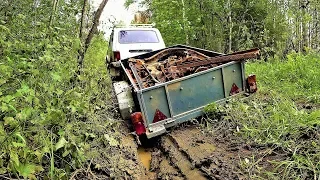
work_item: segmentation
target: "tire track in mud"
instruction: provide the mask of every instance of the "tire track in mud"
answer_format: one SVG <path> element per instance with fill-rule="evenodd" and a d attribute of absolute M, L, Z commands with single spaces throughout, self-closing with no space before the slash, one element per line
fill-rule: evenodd
<path fill-rule="evenodd" d="M 209 179 L 246 179 L 239 171 L 238 163 L 239 157 L 238 158 L 239 153 L 244 153 L 241 151 L 233 151 L 225 144 L 220 142 L 216 142 L 213 137 L 204 134 L 201 130 L 194 126 L 186 128 L 182 128 L 171 131 L 170 133 L 159 138 L 157 145 L 152 149 L 153 153 L 151 167 L 152 165 L 151 171 L 157 174 L 157 179 L 194 179 L 198 180 Z"/>
<path fill-rule="evenodd" d="M 169 136 L 171 140 L 179 149 L 188 159 L 194 166 L 198 166 L 201 165 L 201 161 L 205 158 L 210 156 L 216 150 L 216 146 L 211 143 L 209 143 L 205 141 L 204 140 L 205 135 L 201 133 L 198 129 L 194 128 L 195 129 L 189 129 L 185 131 L 180 131 L 172 132 Z"/>
<path fill-rule="evenodd" d="M 163 152 L 165 152 L 170 160 L 174 167 L 176 167 L 179 171 L 186 179 L 190 179 L 205 180 L 204 174 L 196 168 L 194 166 L 189 160 L 187 156 L 182 152 L 181 152 L 179 147 L 171 140 L 173 139 L 169 137 L 171 136 L 166 136 L 162 138 L 161 143 Z"/>

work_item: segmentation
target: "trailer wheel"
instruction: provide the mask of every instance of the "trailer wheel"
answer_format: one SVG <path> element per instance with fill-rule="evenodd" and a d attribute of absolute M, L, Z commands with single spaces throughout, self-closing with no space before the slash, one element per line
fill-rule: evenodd
<path fill-rule="evenodd" d="M 117 100 L 120 113 L 122 119 L 129 119 L 133 111 L 134 113 L 135 107 L 135 106 L 133 98 L 131 92 L 131 88 L 127 82 L 125 81 L 121 81 L 113 83 L 113 87 L 116 95 Z"/>

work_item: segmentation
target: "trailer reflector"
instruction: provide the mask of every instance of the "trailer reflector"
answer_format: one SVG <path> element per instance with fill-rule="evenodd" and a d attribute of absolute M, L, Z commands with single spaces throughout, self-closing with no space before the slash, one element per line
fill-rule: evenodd
<path fill-rule="evenodd" d="M 234 82 L 233 84 L 230 91 L 230 96 L 240 93 L 240 89 L 239 88 Z"/>
<path fill-rule="evenodd" d="M 153 123 L 154 123 L 167 119 L 167 116 L 162 113 L 162 112 L 158 109 L 157 108 L 154 116 Z"/>

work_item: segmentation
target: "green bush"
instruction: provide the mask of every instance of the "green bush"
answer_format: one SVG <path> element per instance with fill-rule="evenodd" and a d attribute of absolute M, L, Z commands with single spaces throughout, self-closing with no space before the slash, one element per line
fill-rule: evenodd
<path fill-rule="evenodd" d="M 81 75 L 77 75 L 77 47 L 79 42 L 77 38 L 65 38 L 58 36 L 50 41 L 45 39 L 31 46 L 29 42 L 17 39 L 13 42 L 6 41 L 10 35 L 8 29 L 6 33 L 0 33 L 2 44 L 5 50 L 0 56 L 0 130 L 0 174 L 10 174 L 17 177 L 33 178 L 46 176 L 59 179 L 68 177 L 72 171 L 80 167 L 87 161 L 86 153 L 90 148 L 88 140 L 102 135 L 96 134 L 105 132 L 114 124 L 103 116 L 106 112 L 110 90 L 110 80 L 107 74 L 105 63 L 105 55 L 107 47 L 107 43 L 101 35 L 95 37 L 85 57 L 85 66 Z M 25 53 L 16 53 L 23 50 Z"/>

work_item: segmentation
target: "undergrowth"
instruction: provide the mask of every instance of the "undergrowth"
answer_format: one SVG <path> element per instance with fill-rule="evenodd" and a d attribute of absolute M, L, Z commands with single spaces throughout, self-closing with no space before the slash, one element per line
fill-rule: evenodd
<path fill-rule="evenodd" d="M 311 53 L 307 55 L 293 54 L 288 55 L 286 59 L 274 59 L 269 63 L 260 62 L 248 63 L 245 70 L 249 73 L 256 74 L 258 77 L 258 84 L 263 92 L 264 91 L 274 90 L 279 94 L 284 95 L 298 103 L 320 103 L 320 55 L 315 53 Z"/>
<path fill-rule="evenodd" d="M 102 35 L 95 37 L 86 55 L 84 67 L 82 74 L 77 76 L 77 49 L 73 47 L 79 43 L 77 39 L 64 39 L 60 36 L 52 39 L 52 43 L 46 39 L 40 41 L 38 49 L 22 40 L 8 41 L 11 36 L 8 32 L 7 37 L 2 36 L 5 48 L 1 55 L 0 70 L 0 168 L 1 178 L 13 178 L 68 179 L 75 170 L 83 168 L 95 154 L 92 150 L 91 144 L 105 143 L 105 147 L 111 147 L 118 143 L 117 138 L 117 132 L 110 130 L 119 124 L 110 118 L 108 110 L 109 105 L 110 83 L 105 64 L 105 56 L 107 44 Z M 21 51 L 24 47 L 24 53 L 16 53 L 17 50 Z"/>
<path fill-rule="evenodd" d="M 305 55 L 292 54 L 285 60 L 275 60 L 267 63 L 263 62 L 254 62 L 247 65 L 246 72 L 256 74 L 258 78 L 258 82 L 259 92 L 248 98 L 242 98 L 234 99 L 225 105 L 211 104 L 205 108 L 207 115 L 208 129 L 214 133 L 219 134 L 228 134 L 240 138 L 246 143 L 256 144 L 275 150 L 269 154 L 281 152 L 284 157 L 274 160 L 268 161 L 273 165 L 273 170 L 267 170 L 260 167 L 257 162 L 252 162 L 249 169 L 243 168 L 248 171 L 249 178 L 262 179 L 320 179 L 320 111 L 319 107 L 320 103 L 320 67 L 320 56 L 315 54 Z M 301 106 L 301 104 L 312 104 L 308 106 Z"/>

